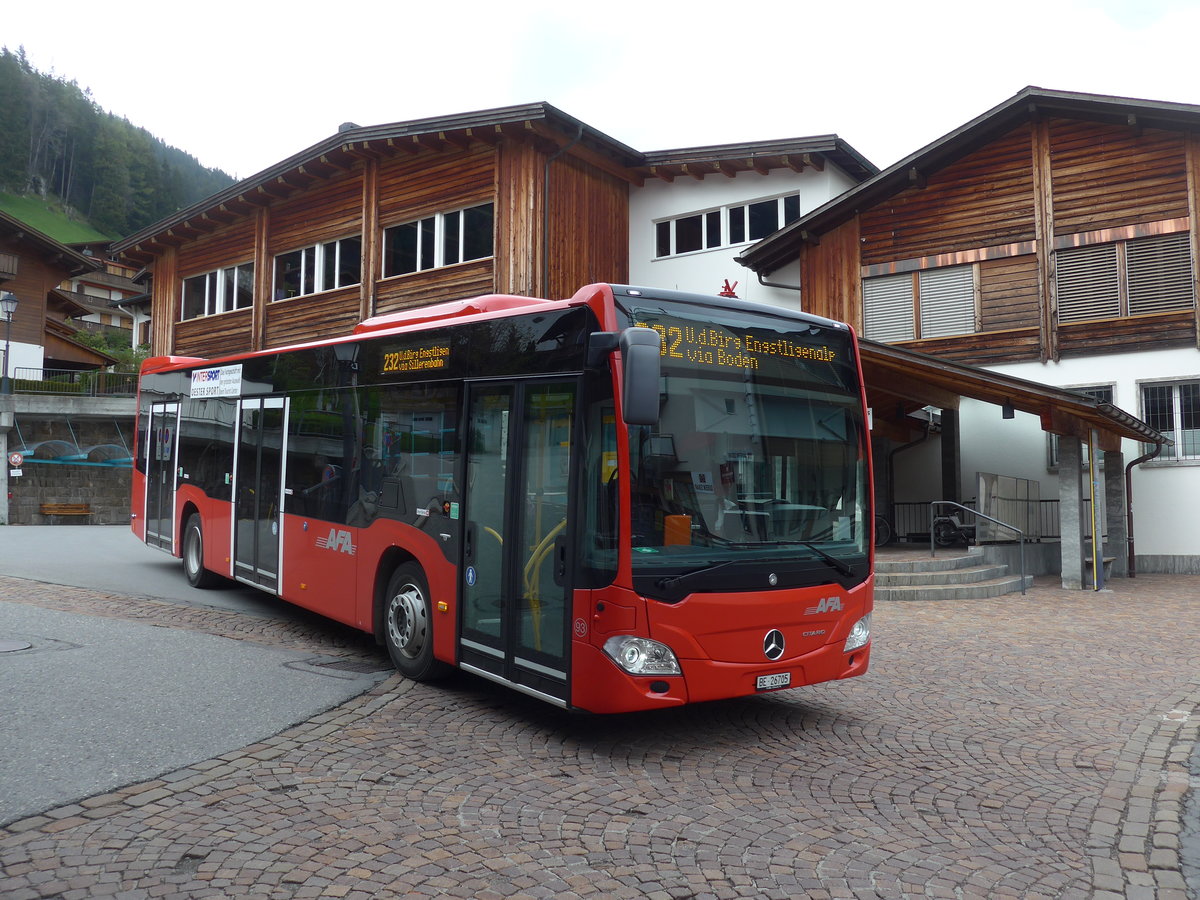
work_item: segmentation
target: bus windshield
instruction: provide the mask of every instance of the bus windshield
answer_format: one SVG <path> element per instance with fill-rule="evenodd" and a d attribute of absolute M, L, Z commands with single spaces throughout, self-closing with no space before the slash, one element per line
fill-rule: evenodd
<path fill-rule="evenodd" d="M 859 381 L 850 332 L 842 327 L 751 307 L 735 312 L 648 298 L 630 302 L 630 323 L 653 327 L 663 338 L 659 423 L 653 427 L 628 427 L 632 556 L 635 587 L 644 595 L 675 601 L 695 591 L 745 591 L 830 583 L 853 586 L 866 578 L 869 539 L 867 458 Z"/>

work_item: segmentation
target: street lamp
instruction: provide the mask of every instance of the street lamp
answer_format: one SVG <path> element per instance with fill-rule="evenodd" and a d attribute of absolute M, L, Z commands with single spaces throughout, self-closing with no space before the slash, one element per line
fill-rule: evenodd
<path fill-rule="evenodd" d="M 11 328 L 12 322 L 18 303 L 17 297 L 12 292 L 4 292 L 0 297 L 0 313 L 4 317 L 6 324 L 4 358 L 3 377 L 0 383 L 0 394 L 6 395 L 11 394 L 11 387 L 9 377 L 9 367 Z"/>

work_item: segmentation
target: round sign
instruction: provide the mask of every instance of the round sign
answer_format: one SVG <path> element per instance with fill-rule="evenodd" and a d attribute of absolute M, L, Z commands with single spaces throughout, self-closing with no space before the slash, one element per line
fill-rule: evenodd
<path fill-rule="evenodd" d="M 22 466 L 24 459 L 22 454 L 18 452 L 14 452 L 9 455 L 8 460 L 11 466 L 15 468 L 18 468 Z"/>

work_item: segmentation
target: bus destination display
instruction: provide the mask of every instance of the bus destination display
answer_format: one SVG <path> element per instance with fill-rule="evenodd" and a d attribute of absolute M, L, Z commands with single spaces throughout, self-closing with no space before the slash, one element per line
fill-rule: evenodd
<path fill-rule="evenodd" d="M 798 343 L 790 338 L 774 334 L 767 338 L 743 331 L 737 335 L 729 329 L 675 320 L 674 324 L 638 322 L 638 326 L 654 328 L 662 338 L 662 356 L 699 366 L 757 369 L 764 358 L 800 360 L 829 363 L 837 360 L 838 354 L 827 345 L 813 346 Z"/>
<path fill-rule="evenodd" d="M 451 347 L 439 343 L 407 348 L 383 353 L 380 372 L 385 374 L 444 369 L 447 365 Z"/>

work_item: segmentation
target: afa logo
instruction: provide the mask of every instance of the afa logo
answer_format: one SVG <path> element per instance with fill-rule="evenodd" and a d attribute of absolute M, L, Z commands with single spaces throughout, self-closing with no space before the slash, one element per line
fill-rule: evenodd
<path fill-rule="evenodd" d="M 327 549 L 352 555 L 356 554 L 356 548 L 353 544 L 350 532 L 345 530 L 331 529 L 327 537 L 316 539 L 316 546 L 323 549 Z"/>
<path fill-rule="evenodd" d="M 821 599 L 816 606 L 807 608 L 804 615 L 812 615 L 823 614 L 829 612 L 839 612 L 843 611 L 843 606 L 840 598 L 835 596 Z"/>

